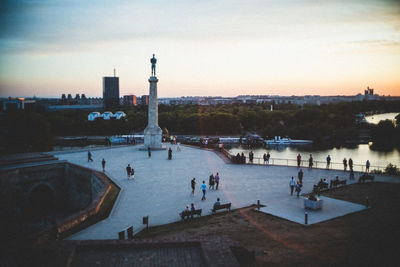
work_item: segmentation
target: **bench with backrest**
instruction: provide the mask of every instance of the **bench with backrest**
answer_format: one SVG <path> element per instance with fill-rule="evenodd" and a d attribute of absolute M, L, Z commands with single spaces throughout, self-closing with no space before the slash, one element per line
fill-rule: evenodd
<path fill-rule="evenodd" d="M 366 180 L 370 180 L 372 181 L 374 180 L 374 176 L 372 175 L 370 175 L 365 173 L 363 174 L 359 177 L 359 183 L 362 183 L 366 181 Z"/>
<path fill-rule="evenodd" d="M 194 215 L 197 215 L 201 217 L 202 209 L 196 209 L 198 210 L 190 211 L 184 211 L 180 213 L 180 215 L 182 219 L 189 218 L 193 218 Z"/>
<path fill-rule="evenodd" d="M 230 212 L 231 207 L 231 203 L 227 203 L 225 204 L 221 204 L 213 207 L 212 212 L 215 213 L 216 213 L 217 210 L 226 209 L 228 209 Z"/>
<path fill-rule="evenodd" d="M 336 180 L 331 180 L 330 183 L 330 188 L 335 187 L 339 185 L 345 185 L 347 184 L 347 180 L 346 179 L 342 180 L 338 180 L 334 179 Z"/>

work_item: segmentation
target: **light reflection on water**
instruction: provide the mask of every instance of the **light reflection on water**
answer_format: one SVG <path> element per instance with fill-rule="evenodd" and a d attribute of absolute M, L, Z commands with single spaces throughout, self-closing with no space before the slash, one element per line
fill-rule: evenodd
<path fill-rule="evenodd" d="M 257 157 L 262 158 L 264 153 L 270 152 L 272 158 L 279 158 L 296 160 L 297 155 L 300 153 L 302 157 L 302 160 L 308 160 L 310 154 L 312 154 L 314 161 L 326 161 L 326 158 L 329 154 L 333 163 L 342 163 L 344 158 L 348 159 L 352 157 L 354 164 L 360 164 L 365 165 L 366 161 L 369 160 L 372 166 L 380 166 L 384 167 L 391 163 L 400 167 L 400 151 L 396 149 L 388 152 L 376 151 L 369 148 L 369 145 L 365 144 L 361 144 L 350 148 L 343 147 L 339 148 L 319 148 L 315 146 L 273 146 L 265 148 L 259 148 L 249 149 L 245 146 L 233 147 L 228 150 L 232 155 L 243 152 L 244 152 L 247 158 L 249 153 L 252 149 L 255 158 Z"/>
<path fill-rule="evenodd" d="M 384 113 L 382 114 L 378 114 L 367 116 L 365 118 L 367 122 L 373 124 L 377 124 L 382 120 L 395 120 L 395 117 L 400 113 Z"/>

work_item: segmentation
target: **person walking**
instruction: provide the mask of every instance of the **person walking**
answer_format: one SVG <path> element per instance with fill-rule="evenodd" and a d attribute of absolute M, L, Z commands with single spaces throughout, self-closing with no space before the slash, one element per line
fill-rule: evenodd
<path fill-rule="evenodd" d="M 268 163 L 267 162 L 267 156 L 265 152 L 263 156 L 264 164 Z"/>
<path fill-rule="evenodd" d="M 301 160 L 301 156 L 299 153 L 297 156 L 297 165 L 300 169 Z"/>
<path fill-rule="evenodd" d="M 191 181 L 191 183 L 192 193 L 190 194 L 194 195 L 195 190 L 196 180 L 195 179 L 197 178 L 193 178 Z"/>
<path fill-rule="evenodd" d="M 269 152 L 267 152 L 267 164 L 269 165 L 270 158 L 271 156 Z"/>
<path fill-rule="evenodd" d="M 312 154 L 310 154 L 309 161 L 309 168 L 312 169 L 313 165 L 313 159 Z"/>
<path fill-rule="evenodd" d="M 350 157 L 348 161 L 350 172 L 354 171 L 353 170 L 353 161 Z"/>
<path fill-rule="evenodd" d="M 303 181 L 302 183 L 303 180 L 303 172 L 301 168 L 298 173 L 298 179 L 302 185 Z"/>
<path fill-rule="evenodd" d="M 205 194 L 206 196 L 206 191 L 207 187 L 204 180 L 203 179 L 203 184 L 201 185 L 201 189 L 203 193 L 203 195 L 201 199 L 202 200 L 206 200 Z"/>
<path fill-rule="evenodd" d="M 127 176 L 129 181 L 131 174 L 131 167 L 129 163 L 126 168 Z"/>
<path fill-rule="evenodd" d="M 291 195 L 293 195 L 293 193 L 296 183 L 292 175 L 290 182 L 289 183 Z"/>
<path fill-rule="evenodd" d="M 345 157 L 343 160 L 344 171 L 347 171 L 347 160 Z"/>
<path fill-rule="evenodd" d="M 106 162 L 104 158 L 103 158 L 101 163 L 102 165 L 103 172 L 105 172 L 105 168 Z"/>
<path fill-rule="evenodd" d="M 216 188 L 217 191 L 218 189 L 220 179 L 219 174 L 217 171 L 215 178 Z"/>
<path fill-rule="evenodd" d="M 148 156 L 150 159 L 151 155 L 151 149 L 149 145 L 148 150 Z"/>
<path fill-rule="evenodd" d="M 215 179 L 214 174 L 212 173 L 209 178 L 209 187 L 210 191 L 212 189 L 214 189 Z"/>
<path fill-rule="evenodd" d="M 368 159 L 366 162 L 366 171 L 368 174 L 370 167 L 370 162 Z"/>
<path fill-rule="evenodd" d="M 299 195 L 301 191 L 301 187 L 302 185 L 298 182 L 300 181 L 298 181 L 295 186 L 297 195 L 298 198 L 299 196 Z"/>
<path fill-rule="evenodd" d="M 329 169 L 330 168 L 331 158 L 329 154 L 326 159 L 327 162 L 326 169 Z"/>
<path fill-rule="evenodd" d="M 92 155 L 92 153 L 89 149 L 88 152 L 88 163 L 89 161 L 93 162 Z"/>

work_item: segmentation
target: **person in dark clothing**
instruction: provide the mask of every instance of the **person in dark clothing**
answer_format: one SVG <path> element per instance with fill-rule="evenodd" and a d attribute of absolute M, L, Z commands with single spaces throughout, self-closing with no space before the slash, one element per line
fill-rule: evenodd
<path fill-rule="evenodd" d="M 209 178 L 209 189 L 214 189 L 215 179 L 214 174 L 211 174 Z"/>
<path fill-rule="evenodd" d="M 300 169 L 301 160 L 301 156 L 299 153 L 297 156 L 297 165 Z"/>
<path fill-rule="evenodd" d="M 350 157 L 348 161 L 350 172 L 354 171 L 353 170 L 353 161 Z"/>
<path fill-rule="evenodd" d="M 131 167 L 129 163 L 128 166 L 126 168 L 127 176 L 129 181 L 131 174 Z"/>
<path fill-rule="evenodd" d="M 269 161 L 271 156 L 269 152 L 268 151 L 266 156 L 267 160 L 267 164 L 269 164 Z"/>
<path fill-rule="evenodd" d="M 267 156 L 265 152 L 263 156 L 264 164 L 266 164 L 267 160 Z"/>
<path fill-rule="evenodd" d="M 254 156 L 253 151 L 250 151 L 249 156 L 249 163 L 253 164 L 253 160 Z"/>
<path fill-rule="evenodd" d="M 310 154 L 309 163 L 309 168 L 312 168 L 313 166 L 313 159 L 312 154 Z"/>
<path fill-rule="evenodd" d="M 150 159 L 151 155 L 151 149 L 149 145 L 148 150 L 148 156 Z"/>
<path fill-rule="evenodd" d="M 131 177 L 134 178 L 135 171 L 133 167 L 131 169 Z"/>
<path fill-rule="evenodd" d="M 241 162 L 241 158 L 240 153 L 237 153 L 236 158 L 236 162 L 234 163 L 240 164 Z"/>
<path fill-rule="evenodd" d="M 343 160 L 344 171 L 347 171 L 347 161 L 345 157 Z"/>
<path fill-rule="evenodd" d="M 196 182 L 194 177 L 191 181 L 192 195 L 194 195 L 195 188 Z"/>
<path fill-rule="evenodd" d="M 173 149 L 169 148 L 168 153 L 168 159 L 171 160 L 172 158 L 172 150 Z"/>
<path fill-rule="evenodd" d="M 298 173 L 298 179 L 301 184 L 303 184 L 302 179 L 303 181 L 303 172 L 301 168 Z"/>
<path fill-rule="evenodd" d="M 103 158 L 101 163 L 102 165 L 103 172 L 105 172 L 105 168 L 106 162 L 104 158 Z"/>

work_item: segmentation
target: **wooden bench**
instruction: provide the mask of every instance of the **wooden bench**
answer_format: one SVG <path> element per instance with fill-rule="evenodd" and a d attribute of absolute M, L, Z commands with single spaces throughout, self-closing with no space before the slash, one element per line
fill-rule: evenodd
<path fill-rule="evenodd" d="M 347 180 L 345 179 L 343 180 L 331 180 L 330 183 L 330 188 L 335 187 L 339 185 L 345 185 L 347 184 Z"/>
<path fill-rule="evenodd" d="M 374 180 L 374 176 L 373 175 L 369 175 L 364 173 L 365 174 L 362 174 L 359 178 L 359 183 L 363 183 L 367 180 L 371 180 L 372 181 Z"/>
<path fill-rule="evenodd" d="M 197 215 L 201 217 L 202 209 L 196 209 L 198 210 L 190 211 L 184 211 L 180 213 L 181 218 L 183 219 L 188 218 L 186 219 L 193 218 L 194 215 Z"/>
<path fill-rule="evenodd" d="M 212 213 L 216 213 L 217 210 L 226 209 L 228 209 L 230 212 L 231 207 L 231 203 L 227 203 L 225 204 L 221 204 L 217 206 L 214 206 L 212 210 Z"/>

